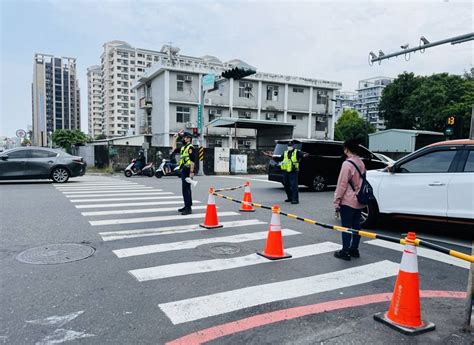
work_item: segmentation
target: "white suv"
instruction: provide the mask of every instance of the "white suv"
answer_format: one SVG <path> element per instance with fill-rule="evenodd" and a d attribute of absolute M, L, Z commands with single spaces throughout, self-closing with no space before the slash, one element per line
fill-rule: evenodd
<path fill-rule="evenodd" d="M 387 214 L 396 215 L 401 217 L 470 224 L 474 224 L 474 140 L 454 140 L 436 143 L 423 148 L 397 161 L 394 165 L 383 170 L 367 171 L 367 178 L 373 188 L 376 201 L 370 204 L 363 214 L 362 226 L 367 227 L 375 226 L 381 214 Z"/>

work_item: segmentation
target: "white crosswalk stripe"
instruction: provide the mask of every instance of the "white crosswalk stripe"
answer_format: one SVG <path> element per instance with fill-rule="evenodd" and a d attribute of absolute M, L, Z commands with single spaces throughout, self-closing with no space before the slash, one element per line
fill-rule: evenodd
<path fill-rule="evenodd" d="M 399 269 L 399 265 L 390 261 L 385 260 L 379 262 L 355 267 L 343 270 L 307 277 L 254 286 L 198 297 L 160 304 L 159 308 L 166 314 L 173 324 L 179 324 L 222 314 L 267 303 L 285 300 L 358 285 L 397 275 Z"/>
<path fill-rule="evenodd" d="M 186 275 L 225 270 L 260 264 L 273 264 L 270 260 L 255 254 L 251 254 L 246 256 L 224 259 L 217 259 L 192 262 L 188 262 L 166 265 L 137 269 L 128 272 L 136 278 L 139 282 L 167 278 Z M 341 246 L 330 242 L 324 242 L 315 244 L 291 248 L 286 248 L 286 252 L 292 255 L 292 259 L 296 259 L 335 251 Z"/>
<path fill-rule="evenodd" d="M 97 193 L 98 192 L 86 191 L 76 191 L 68 192 L 70 191 L 66 191 L 61 193 L 68 196 L 89 194 L 93 193 Z M 116 194 L 120 195 L 122 194 L 126 194 L 128 195 L 129 193 L 122 190 L 106 190 L 108 191 L 103 191 L 102 190 L 101 195 L 111 195 Z M 159 191 L 164 191 L 161 189 L 145 189 L 136 191 L 142 194 L 151 193 Z"/>
<path fill-rule="evenodd" d="M 199 213 L 201 214 L 179 215 L 166 216 L 150 217 L 130 218 L 122 219 L 109 219 L 105 220 L 89 221 L 89 223 L 93 226 L 113 225 L 124 224 L 142 223 L 149 222 L 155 222 L 173 220 L 181 220 L 201 218 L 204 219 L 205 213 Z M 217 214 L 220 217 L 233 216 L 240 215 L 239 213 L 233 212 L 222 212 Z"/>
<path fill-rule="evenodd" d="M 153 228 L 130 230 L 125 230 L 105 232 L 101 232 L 98 234 L 102 237 L 103 241 L 109 241 L 120 240 L 130 238 L 148 237 L 150 236 L 165 235 L 174 233 L 178 233 L 202 231 L 206 232 L 208 229 L 203 228 L 198 224 L 193 224 L 191 225 L 182 225 Z M 228 228 L 239 227 L 245 227 L 255 225 L 267 224 L 266 223 L 255 219 L 248 220 L 220 222 L 223 227 L 221 230 Z"/>
<path fill-rule="evenodd" d="M 177 211 L 176 207 L 165 207 L 163 208 L 152 208 L 142 209 L 122 210 L 100 211 L 86 212 L 82 212 L 83 217 L 84 216 L 96 216 L 115 215 L 132 214 L 147 213 L 166 212 Z M 199 210 L 206 209 L 207 205 L 203 205 L 199 206 L 193 206 L 193 210 Z"/>
<path fill-rule="evenodd" d="M 77 187 L 61 188 L 57 188 L 57 190 L 62 192 L 69 191 L 96 191 L 101 190 L 99 191 L 114 190 L 124 190 L 147 189 L 151 189 L 154 187 L 148 186 L 102 186 L 98 187 Z"/>
<path fill-rule="evenodd" d="M 102 186 L 115 186 L 134 185 L 138 185 L 138 183 L 132 182 L 119 182 L 121 183 L 115 182 L 97 182 L 95 183 L 82 183 L 76 184 L 78 183 L 63 185 L 65 184 L 52 184 L 57 188 L 68 188 L 77 187 L 81 186 L 81 187 Z"/>
<path fill-rule="evenodd" d="M 266 239 L 268 231 L 264 232 L 250 233 L 237 235 L 216 237 L 170 243 L 157 244 L 130 248 L 126 248 L 112 251 L 117 257 L 122 258 L 148 254 L 194 248 L 200 245 L 212 243 L 224 242 L 231 243 L 236 243 Z M 282 232 L 284 236 L 291 236 L 300 234 L 299 232 L 288 229 L 283 229 Z"/>
<path fill-rule="evenodd" d="M 113 203 L 101 204 L 79 205 L 75 205 L 76 208 L 81 209 L 100 208 L 123 207 L 147 206 L 164 205 L 182 205 L 183 201 L 182 200 L 178 200 L 174 201 L 170 200 L 170 201 L 147 202 L 143 202 L 121 203 Z M 193 200 L 193 204 L 196 203 L 201 203 L 201 202 L 197 200 Z"/>
<path fill-rule="evenodd" d="M 74 203 L 89 202 L 107 202 L 112 201 L 143 200 L 154 200 L 175 199 L 182 199 L 182 196 L 167 196 L 151 197 L 145 196 L 147 197 L 133 197 L 129 198 L 125 197 L 121 198 L 110 198 L 90 199 L 79 199 L 69 200 Z"/>
<path fill-rule="evenodd" d="M 109 197 L 122 196 L 139 196 L 160 195 L 171 195 L 174 193 L 170 192 L 157 192 L 153 191 L 149 190 L 151 191 L 147 191 L 147 193 L 140 193 L 142 192 L 136 193 L 132 193 L 134 192 L 128 193 L 109 194 L 107 193 L 95 194 L 75 195 L 68 195 L 65 197 L 70 198 L 84 198 L 89 197 L 87 198 L 100 197 L 104 197 L 111 196 Z"/>
<path fill-rule="evenodd" d="M 425 248 L 417 247 L 417 256 L 434 260 L 448 264 L 468 269 L 470 268 L 470 264 L 466 261 L 455 258 L 448 255 L 433 251 Z M 376 239 L 376 240 L 367 241 L 366 243 L 372 245 L 378 246 L 383 248 L 395 250 L 403 252 L 404 246 L 400 244 L 385 241 Z"/>

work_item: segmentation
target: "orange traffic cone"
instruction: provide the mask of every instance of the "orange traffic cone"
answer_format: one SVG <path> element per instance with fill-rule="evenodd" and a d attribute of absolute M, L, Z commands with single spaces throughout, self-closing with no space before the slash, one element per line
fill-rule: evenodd
<path fill-rule="evenodd" d="M 256 253 L 270 260 L 275 260 L 289 258 L 292 256 L 284 252 L 280 218 L 279 213 L 280 210 L 278 205 L 274 205 L 272 208 L 272 215 L 271 220 L 269 226 L 267 239 L 265 247 L 263 253 Z"/>
<path fill-rule="evenodd" d="M 224 226 L 218 223 L 218 221 L 216 203 L 215 205 L 214 189 L 211 187 L 209 190 L 208 204 L 207 205 L 205 217 L 204 222 L 203 224 L 200 224 L 201 227 L 209 229 L 214 228 L 220 228 Z"/>
<path fill-rule="evenodd" d="M 416 245 L 412 244 L 416 239 L 416 234 L 410 231 L 405 239 L 406 241 L 398 276 L 395 285 L 394 291 L 388 312 L 374 315 L 374 319 L 387 325 L 407 335 L 414 335 L 430 331 L 436 329 L 433 323 L 421 320 L 419 282 Z"/>
<path fill-rule="evenodd" d="M 243 200 L 243 203 L 241 203 L 241 207 L 239 211 L 244 212 L 255 212 L 255 209 L 248 203 L 252 203 L 252 198 L 250 188 L 250 183 L 248 180 L 245 184 L 245 188 Z"/>

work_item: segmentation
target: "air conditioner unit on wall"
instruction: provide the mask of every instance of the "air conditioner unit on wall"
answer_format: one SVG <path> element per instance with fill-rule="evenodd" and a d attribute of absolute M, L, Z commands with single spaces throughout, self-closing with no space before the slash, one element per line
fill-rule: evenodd
<path fill-rule="evenodd" d="M 184 77 L 184 81 L 189 82 L 193 80 L 193 76 L 187 75 L 185 76 Z"/>
<path fill-rule="evenodd" d="M 244 113 L 246 118 L 251 118 L 251 112 L 246 112 Z"/>
<path fill-rule="evenodd" d="M 205 98 L 204 100 L 204 104 L 207 105 L 212 105 L 212 100 L 209 98 Z"/>
<path fill-rule="evenodd" d="M 250 147 L 251 145 L 251 141 L 247 140 L 249 141 L 244 141 L 244 145 Z"/>
<path fill-rule="evenodd" d="M 316 119 L 317 122 L 324 122 L 324 117 L 320 116 L 317 116 Z"/>
<path fill-rule="evenodd" d="M 214 115 L 218 114 L 218 110 L 216 109 L 210 109 L 209 112 L 210 115 Z"/>
<path fill-rule="evenodd" d="M 187 122 L 185 126 L 187 129 L 194 128 L 195 126 L 194 127 L 194 123 L 190 122 Z"/>

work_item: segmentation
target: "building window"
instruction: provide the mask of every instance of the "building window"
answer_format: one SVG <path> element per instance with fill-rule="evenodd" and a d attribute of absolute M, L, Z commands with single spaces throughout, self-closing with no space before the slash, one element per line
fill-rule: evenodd
<path fill-rule="evenodd" d="M 303 116 L 301 115 L 291 115 L 291 119 L 294 120 L 302 120 Z"/>
<path fill-rule="evenodd" d="M 293 87 L 293 92 L 296 93 L 304 93 L 304 88 L 300 87 Z"/>
<path fill-rule="evenodd" d="M 317 104 L 326 104 L 328 96 L 328 91 L 324 90 L 318 90 L 317 93 Z"/>
<path fill-rule="evenodd" d="M 240 81 L 239 84 L 239 97 L 246 98 L 250 98 L 250 97 L 252 93 L 253 84 L 250 82 L 246 82 Z"/>
<path fill-rule="evenodd" d="M 177 78 L 177 91 L 184 91 L 184 86 L 185 82 L 191 83 L 193 79 L 193 76 L 191 75 L 179 75 L 178 73 Z"/>
<path fill-rule="evenodd" d="M 178 106 L 176 108 L 176 121 L 179 123 L 183 123 L 190 122 L 190 107 L 186 107 Z"/>
<path fill-rule="evenodd" d="M 251 117 L 251 112 L 249 111 L 240 111 L 239 109 L 238 114 L 238 118 L 241 118 L 246 119 L 244 118 L 250 119 Z"/>
<path fill-rule="evenodd" d="M 278 101 L 278 91 L 279 87 L 275 85 L 267 85 L 267 98 L 265 99 L 272 101 Z"/>
<path fill-rule="evenodd" d="M 266 120 L 275 121 L 277 121 L 277 114 L 275 113 L 267 113 L 266 116 Z"/>
<path fill-rule="evenodd" d="M 209 121 L 213 121 L 214 119 L 219 118 L 222 116 L 222 110 L 220 109 L 209 109 Z"/>
<path fill-rule="evenodd" d="M 315 120 L 315 130 L 318 131 L 325 131 L 325 125 L 326 127 L 325 120 L 325 115 L 318 115 L 317 113 Z"/>
<path fill-rule="evenodd" d="M 208 141 L 208 146 L 211 147 L 222 147 L 222 139 L 213 138 L 209 138 Z"/>
<path fill-rule="evenodd" d="M 250 148 L 251 146 L 251 141 L 249 140 L 240 140 L 239 138 L 238 143 L 238 148 Z"/>

